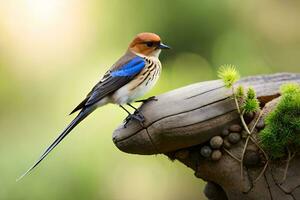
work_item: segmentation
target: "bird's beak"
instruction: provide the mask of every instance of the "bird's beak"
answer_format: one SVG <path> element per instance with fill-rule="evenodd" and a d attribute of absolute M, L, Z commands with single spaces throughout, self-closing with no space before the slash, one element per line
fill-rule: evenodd
<path fill-rule="evenodd" d="M 160 49 L 172 49 L 170 47 L 162 43 L 160 43 L 158 47 Z"/>

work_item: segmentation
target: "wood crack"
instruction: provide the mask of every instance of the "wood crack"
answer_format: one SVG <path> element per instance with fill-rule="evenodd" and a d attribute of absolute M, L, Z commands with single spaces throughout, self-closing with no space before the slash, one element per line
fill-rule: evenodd
<path fill-rule="evenodd" d="M 171 128 L 173 129 L 165 129 L 168 130 L 172 130 L 178 128 L 182 128 L 190 126 L 199 124 L 207 122 L 207 121 L 215 119 L 221 116 L 226 115 L 233 112 L 236 112 L 236 109 L 232 109 L 234 110 L 231 110 L 222 114 L 215 116 L 211 118 L 209 118 L 203 121 L 198 122 L 185 125 L 182 125 L 177 127 L 175 126 Z"/>
<path fill-rule="evenodd" d="M 128 136 L 121 139 L 116 142 L 119 142 L 123 141 L 135 135 L 141 131 L 148 128 L 154 124 L 155 123 L 164 119 L 175 116 L 181 114 L 187 113 L 193 111 L 212 105 L 216 103 L 221 102 L 229 98 L 230 97 L 226 97 L 226 98 L 221 99 L 210 103 L 203 106 L 198 107 L 193 109 L 181 112 L 178 113 L 165 116 L 156 120 L 155 120 L 145 127 L 143 127 L 137 131 Z M 207 119 L 210 120 L 215 118 L 210 118 L 212 119 Z M 203 122 L 207 121 L 206 119 L 205 121 L 201 121 Z M 198 122 L 196 123 L 200 123 L 202 122 Z M 234 110 L 236 110 L 235 108 Z"/>
<path fill-rule="evenodd" d="M 287 192 L 280 186 L 281 185 L 277 183 L 273 174 L 272 167 L 270 171 L 270 172 L 272 179 L 277 187 L 283 192 L 286 194 L 292 194 Z"/>
<path fill-rule="evenodd" d="M 159 149 L 156 147 L 158 146 L 154 144 L 156 143 L 154 143 L 151 136 L 148 131 L 148 128 L 145 128 L 147 134 L 152 145 L 157 153 L 158 155 L 160 153 Z"/>
<path fill-rule="evenodd" d="M 269 194 L 271 198 L 271 200 L 273 200 L 273 196 L 272 195 L 270 186 L 268 182 L 268 180 L 265 174 L 264 175 L 264 176 L 268 189 Z"/>
<path fill-rule="evenodd" d="M 224 86 L 219 86 L 221 87 L 217 87 L 210 90 L 208 90 L 204 92 L 191 96 L 186 98 L 186 99 L 190 99 L 196 97 L 200 95 L 204 95 L 203 94 L 211 92 L 218 89 L 224 88 Z"/>

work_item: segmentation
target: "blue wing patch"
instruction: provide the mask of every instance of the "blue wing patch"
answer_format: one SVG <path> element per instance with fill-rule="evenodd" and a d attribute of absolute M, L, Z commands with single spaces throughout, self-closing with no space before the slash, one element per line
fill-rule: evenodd
<path fill-rule="evenodd" d="M 144 59 L 138 56 L 136 56 L 130 61 L 122 66 L 122 67 L 115 71 L 111 72 L 111 76 L 114 77 L 131 76 L 138 74 L 145 66 L 146 63 Z"/>

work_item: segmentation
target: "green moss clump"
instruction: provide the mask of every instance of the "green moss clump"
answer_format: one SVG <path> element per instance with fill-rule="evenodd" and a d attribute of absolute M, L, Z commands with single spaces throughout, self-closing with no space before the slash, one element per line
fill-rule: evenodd
<path fill-rule="evenodd" d="M 237 68 L 233 65 L 223 65 L 219 68 L 218 73 L 218 77 L 223 80 L 224 84 L 226 88 L 231 88 L 235 82 L 239 79 L 240 76 L 236 69 Z"/>
<path fill-rule="evenodd" d="M 243 109 L 245 113 L 247 113 L 256 112 L 259 108 L 259 101 L 255 98 L 253 99 L 246 99 L 243 105 Z"/>
<path fill-rule="evenodd" d="M 256 94 L 253 88 L 251 87 L 250 87 L 247 92 L 247 98 L 250 99 L 255 99 L 256 98 Z"/>
<path fill-rule="evenodd" d="M 254 89 L 250 87 L 249 89 L 248 87 L 247 93 L 245 99 L 245 100 L 242 107 L 245 113 L 247 113 L 256 112 L 259 108 L 259 102 L 256 96 L 256 93 Z"/>
<path fill-rule="evenodd" d="M 269 154 L 273 158 L 279 158 L 284 156 L 286 148 L 288 147 L 291 149 L 300 149 L 300 84 L 289 83 L 291 84 L 286 84 L 281 87 L 281 98 L 276 108 L 266 117 L 265 121 L 266 125 L 265 129 L 260 132 L 260 137 L 262 146 Z"/>
<path fill-rule="evenodd" d="M 244 90 L 243 86 L 239 85 L 236 89 L 236 90 L 235 94 L 237 98 L 244 98 L 244 94 L 245 96 L 244 91 Z"/>

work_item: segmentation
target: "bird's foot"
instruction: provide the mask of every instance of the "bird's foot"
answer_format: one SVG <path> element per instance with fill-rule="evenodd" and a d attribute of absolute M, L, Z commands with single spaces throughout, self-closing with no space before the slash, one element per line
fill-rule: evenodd
<path fill-rule="evenodd" d="M 138 100 L 134 102 L 140 102 L 145 103 L 149 101 L 158 101 L 158 99 L 154 96 L 152 96 L 148 98 L 143 100 Z"/>
<path fill-rule="evenodd" d="M 144 116 L 137 110 L 132 114 L 129 114 L 124 121 L 124 127 L 125 129 L 130 120 L 137 120 L 141 125 L 142 127 L 143 125 L 143 123 L 145 120 Z"/>

